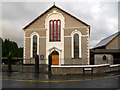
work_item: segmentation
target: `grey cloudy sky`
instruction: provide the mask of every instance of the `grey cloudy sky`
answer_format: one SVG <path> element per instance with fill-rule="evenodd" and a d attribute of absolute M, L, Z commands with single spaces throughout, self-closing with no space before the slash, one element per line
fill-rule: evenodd
<path fill-rule="evenodd" d="M 118 31 L 118 2 L 101 2 L 93 0 L 90 2 L 56 2 L 56 6 L 57 6 L 71 14 L 82 20 L 87 23 L 91 26 L 90 39 L 90 47 L 94 47 L 100 40 Z M 22 28 L 24 27 L 34 19 L 53 5 L 53 2 L 2 2 L 2 18 L 1 17 L 0 19 L 2 19 L 2 36 L 4 38 L 8 38 L 18 43 L 19 46 L 23 46 L 23 33 Z M 1 4 L 0 6 L 1 8 Z M 1 37 L 1 33 L 0 35 Z M 1 20 L 0 21 L 1 23 Z"/>

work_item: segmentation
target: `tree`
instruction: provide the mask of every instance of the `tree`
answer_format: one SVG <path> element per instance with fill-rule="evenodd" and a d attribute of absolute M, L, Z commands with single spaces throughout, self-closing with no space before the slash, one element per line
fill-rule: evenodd
<path fill-rule="evenodd" d="M 18 54 L 19 56 L 17 57 L 23 57 L 23 48 L 21 47 L 19 48 L 18 49 Z"/>
<path fill-rule="evenodd" d="M 10 52 L 13 58 L 14 57 L 23 57 L 23 48 L 22 47 L 18 48 L 18 46 L 16 42 L 12 41 L 8 40 L 10 39 L 6 39 L 3 41 L 2 39 L 2 57 L 7 57 L 9 53 Z"/>

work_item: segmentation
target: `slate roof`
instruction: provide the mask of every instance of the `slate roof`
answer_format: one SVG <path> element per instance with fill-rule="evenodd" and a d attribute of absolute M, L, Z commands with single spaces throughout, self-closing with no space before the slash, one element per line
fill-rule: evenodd
<path fill-rule="evenodd" d="M 118 33 L 113 34 L 102 40 L 93 48 L 95 48 L 103 46 L 105 46 L 112 40 L 117 36 L 120 34 L 120 31 L 116 32 Z"/>
<path fill-rule="evenodd" d="M 90 29 L 90 25 L 89 25 L 86 23 L 77 18 L 69 13 L 54 5 L 51 7 L 46 11 L 39 16 L 31 22 L 26 26 L 23 28 L 23 30 L 27 28 L 28 27 L 37 20 L 46 13 L 53 8 L 56 8 L 69 15 L 82 23 L 87 26 L 89 26 Z"/>

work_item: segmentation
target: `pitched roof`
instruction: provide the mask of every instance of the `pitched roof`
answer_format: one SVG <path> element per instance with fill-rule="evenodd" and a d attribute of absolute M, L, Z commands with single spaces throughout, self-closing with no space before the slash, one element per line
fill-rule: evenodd
<path fill-rule="evenodd" d="M 89 25 L 88 24 L 84 22 L 72 15 L 58 7 L 54 5 L 51 7 L 39 16 L 31 22 L 26 26 L 23 28 L 23 30 L 27 28 L 28 27 L 37 20 L 42 16 L 53 8 L 56 8 L 60 10 L 65 13 L 74 18 L 82 23 L 87 26 L 91 26 Z"/>
<path fill-rule="evenodd" d="M 112 40 L 117 36 L 120 34 L 120 31 L 116 32 L 118 33 L 113 34 L 102 40 L 93 48 L 95 48 L 103 46 L 105 46 Z"/>

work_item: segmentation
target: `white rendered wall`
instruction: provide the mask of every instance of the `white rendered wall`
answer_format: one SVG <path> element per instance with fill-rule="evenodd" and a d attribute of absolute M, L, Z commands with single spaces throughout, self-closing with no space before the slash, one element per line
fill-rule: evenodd
<path fill-rule="evenodd" d="M 51 48 L 55 47 L 56 49 L 57 52 L 58 50 L 59 56 L 59 66 L 62 62 L 60 60 L 63 60 L 64 58 L 64 36 L 63 38 L 64 34 L 64 29 L 63 31 L 64 25 L 64 18 L 62 14 L 58 12 L 54 11 L 52 13 L 48 14 L 48 15 L 45 20 L 45 27 L 47 31 L 46 32 L 46 56 L 47 62 L 46 62 L 48 65 L 48 56 L 51 52 L 52 51 Z M 52 20 L 57 20 L 60 19 L 61 23 L 61 41 L 54 41 L 56 42 L 52 41 L 54 42 L 49 42 L 49 21 Z"/>

